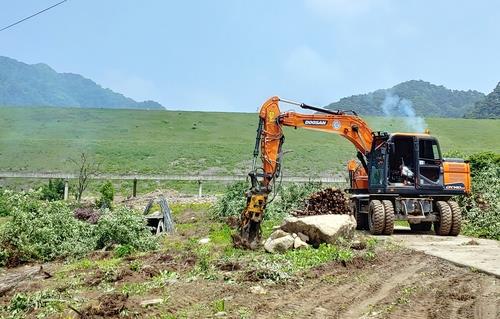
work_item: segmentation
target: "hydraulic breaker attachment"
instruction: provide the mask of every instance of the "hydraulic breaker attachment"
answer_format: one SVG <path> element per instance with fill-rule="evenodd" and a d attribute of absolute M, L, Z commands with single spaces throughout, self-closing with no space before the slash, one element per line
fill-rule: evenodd
<path fill-rule="evenodd" d="M 252 249 L 257 248 L 261 240 L 261 229 L 260 225 L 262 221 L 267 198 L 267 194 L 252 194 L 250 190 L 247 196 L 247 204 L 240 217 L 239 231 L 239 235 L 233 236 L 233 241 L 235 245 L 243 248 Z"/>

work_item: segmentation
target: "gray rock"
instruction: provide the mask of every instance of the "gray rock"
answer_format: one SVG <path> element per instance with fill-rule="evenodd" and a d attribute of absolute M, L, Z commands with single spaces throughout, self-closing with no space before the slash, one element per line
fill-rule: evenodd
<path fill-rule="evenodd" d="M 297 236 L 294 240 L 294 244 L 293 245 L 294 249 L 308 248 L 307 247 L 309 246 L 306 242 L 302 241 L 300 237 Z"/>
<path fill-rule="evenodd" d="M 352 238 L 356 227 L 356 222 L 353 216 L 349 215 L 318 215 L 314 216 L 309 216 L 297 218 L 298 217 L 292 217 L 286 218 L 281 227 L 282 230 L 289 233 L 301 233 L 309 237 L 309 243 L 333 243 L 340 237 L 348 239 Z"/>
<path fill-rule="evenodd" d="M 153 305 L 159 304 L 163 302 L 163 299 L 161 298 L 156 298 L 158 299 L 153 299 L 141 301 L 140 304 L 141 306 L 146 307 Z"/>
<path fill-rule="evenodd" d="M 288 233 L 280 229 L 276 229 L 273 233 L 272 232 L 269 238 L 274 239 L 275 239 L 289 235 Z"/>
<path fill-rule="evenodd" d="M 272 237 L 268 238 L 264 244 L 264 249 L 268 252 L 272 253 L 279 252 L 283 252 L 287 250 L 292 248 L 294 244 L 294 239 L 290 234 L 286 234 L 288 235 L 274 239 Z"/>
<path fill-rule="evenodd" d="M 219 312 L 218 312 L 214 314 L 214 317 L 223 317 L 227 316 L 227 313 L 223 311 Z"/>
<path fill-rule="evenodd" d="M 306 235 L 300 232 L 297 234 L 298 236 L 302 241 L 307 243 L 309 240 L 309 236 Z"/>

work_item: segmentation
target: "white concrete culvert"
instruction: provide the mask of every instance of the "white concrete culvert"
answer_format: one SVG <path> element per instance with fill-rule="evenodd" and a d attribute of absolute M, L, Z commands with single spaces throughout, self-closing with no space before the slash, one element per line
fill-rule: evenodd
<path fill-rule="evenodd" d="M 465 267 L 469 267 L 477 270 L 500 278 L 500 242 L 495 240 L 481 239 L 464 236 L 460 235 L 456 237 L 450 236 L 439 236 L 428 233 L 412 233 L 407 227 L 397 227 L 393 236 L 376 236 L 376 238 L 382 238 L 400 243 L 406 247 L 449 261 L 457 265 Z"/>

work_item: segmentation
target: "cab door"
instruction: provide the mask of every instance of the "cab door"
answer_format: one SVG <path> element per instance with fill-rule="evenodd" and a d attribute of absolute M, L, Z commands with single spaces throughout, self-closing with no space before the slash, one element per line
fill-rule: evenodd
<path fill-rule="evenodd" d="M 383 142 L 383 144 L 376 148 L 370 153 L 369 162 L 369 172 L 368 176 L 369 190 L 371 193 L 375 192 L 380 193 L 385 192 L 387 182 L 386 173 L 387 144 Z"/>
<path fill-rule="evenodd" d="M 416 189 L 430 189 L 434 190 L 439 189 L 443 189 L 443 162 L 438 142 L 435 138 L 429 137 L 419 137 L 415 143 L 415 148 L 417 156 L 416 162 L 417 166 L 418 176 L 416 183 Z"/>

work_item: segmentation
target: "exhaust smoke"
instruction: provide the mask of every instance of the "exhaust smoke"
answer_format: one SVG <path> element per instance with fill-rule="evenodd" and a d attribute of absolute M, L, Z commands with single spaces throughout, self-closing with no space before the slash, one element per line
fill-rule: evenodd
<path fill-rule="evenodd" d="M 417 116 L 413 107 L 412 102 L 408 100 L 390 92 L 387 92 L 384 100 L 380 106 L 383 112 L 386 117 L 402 117 L 407 128 L 413 132 L 419 132 L 423 133 L 427 125 L 423 117 Z"/>

